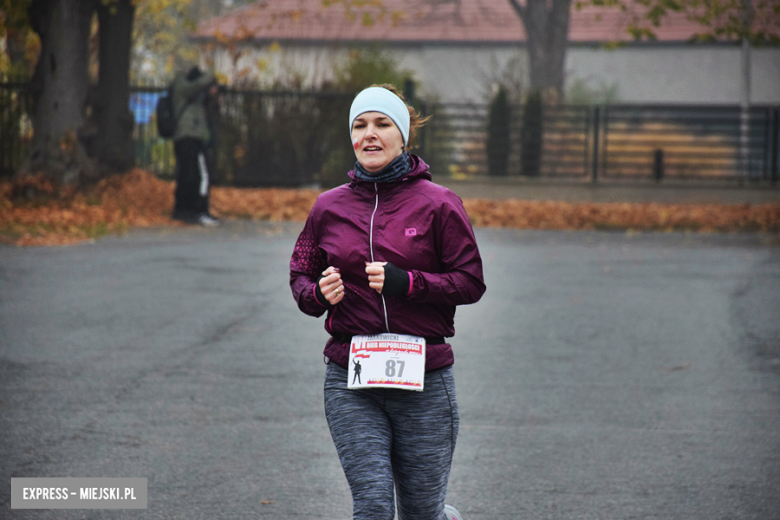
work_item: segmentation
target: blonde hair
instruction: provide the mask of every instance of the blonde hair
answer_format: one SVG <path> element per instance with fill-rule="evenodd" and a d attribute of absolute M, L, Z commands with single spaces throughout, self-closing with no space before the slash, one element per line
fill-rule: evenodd
<path fill-rule="evenodd" d="M 415 110 L 416 109 L 407 103 L 402 93 L 398 88 L 391 84 L 374 84 L 370 87 L 380 87 L 390 91 L 402 100 L 406 106 L 410 117 L 410 124 L 408 140 L 405 150 L 411 150 L 414 146 L 418 128 L 420 128 L 430 120 L 432 116 L 421 117 L 423 116 Z"/>

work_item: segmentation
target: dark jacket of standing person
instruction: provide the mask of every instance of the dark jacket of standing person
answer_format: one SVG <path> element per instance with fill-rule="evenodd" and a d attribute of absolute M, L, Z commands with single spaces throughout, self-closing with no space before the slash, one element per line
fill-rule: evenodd
<path fill-rule="evenodd" d="M 204 72 L 194 68 L 187 74 L 177 75 L 173 83 L 173 94 L 174 114 L 180 115 L 173 138 L 174 142 L 186 137 L 198 139 L 207 144 L 212 137 L 212 131 L 210 127 L 206 106 L 207 89 L 216 83 L 215 78 L 212 73 Z"/>

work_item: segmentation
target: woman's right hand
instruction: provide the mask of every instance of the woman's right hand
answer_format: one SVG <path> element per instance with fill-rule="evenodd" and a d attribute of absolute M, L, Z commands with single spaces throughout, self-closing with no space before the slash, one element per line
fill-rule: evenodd
<path fill-rule="evenodd" d="M 338 268 L 331 266 L 322 272 L 322 277 L 319 281 L 319 286 L 323 295 L 331 305 L 336 305 L 344 298 L 344 288 Z"/>

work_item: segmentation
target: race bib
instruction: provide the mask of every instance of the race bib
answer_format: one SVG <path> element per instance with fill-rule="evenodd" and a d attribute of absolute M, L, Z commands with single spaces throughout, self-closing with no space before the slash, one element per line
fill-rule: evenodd
<path fill-rule="evenodd" d="M 416 336 L 387 333 L 374 335 L 353 336 L 349 353 L 349 374 L 348 389 L 381 388 L 394 388 L 419 391 L 423 390 L 425 367 L 425 338 Z"/>

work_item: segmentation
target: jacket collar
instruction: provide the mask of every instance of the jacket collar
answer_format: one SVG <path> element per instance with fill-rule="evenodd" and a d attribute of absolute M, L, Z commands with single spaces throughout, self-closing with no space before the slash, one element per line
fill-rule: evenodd
<path fill-rule="evenodd" d="M 385 185 L 392 186 L 403 182 L 407 182 L 412 180 L 421 178 L 429 180 L 432 180 L 432 176 L 429 171 L 429 167 L 420 157 L 410 153 L 411 169 L 409 173 L 403 177 L 395 181 L 380 184 Z M 370 181 L 364 181 L 357 179 L 354 169 L 347 173 L 351 180 L 350 187 L 362 185 L 373 185 L 374 183 Z"/>

